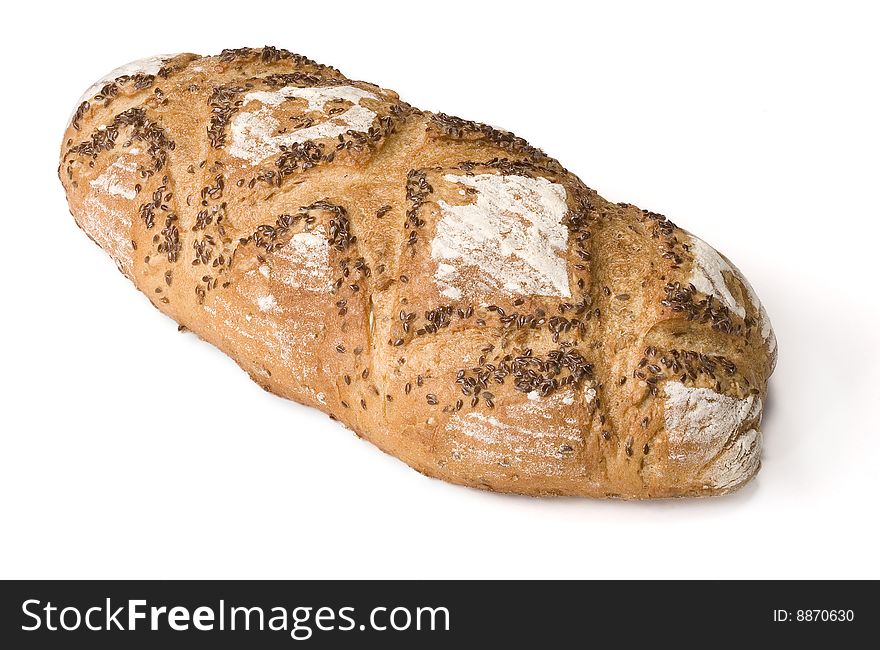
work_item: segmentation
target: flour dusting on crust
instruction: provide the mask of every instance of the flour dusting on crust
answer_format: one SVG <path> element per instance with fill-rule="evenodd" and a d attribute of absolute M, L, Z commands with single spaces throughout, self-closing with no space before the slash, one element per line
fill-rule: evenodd
<path fill-rule="evenodd" d="M 739 280 L 745 289 L 748 299 L 757 313 L 762 338 L 772 354 L 776 347 L 776 339 L 767 313 L 750 284 L 742 273 L 711 246 L 696 236 L 690 235 L 689 251 L 694 255 L 693 267 L 689 281 L 697 290 L 717 298 L 733 312 L 741 318 L 746 318 L 746 308 L 733 297 L 723 273 L 727 273 Z"/>
<path fill-rule="evenodd" d="M 122 272 L 127 276 L 131 277 L 133 251 L 130 238 L 131 221 L 125 212 L 108 207 L 96 196 L 90 193 L 83 202 L 83 209 L 80 214 L 79 223 L 83 230 L 105 250 L 114 260 Z"/>
<path fill-rule="evenodd" d="M 457 300 L 462 297 L 462 291 L 453 284 L 458 275 L 457 269 L 453 265 L 444 263 L 438 263 L 435 275 L 435 280 L 442 296 Z"/>
<path fill-rule="evenodd" d="M 746 316 L 745 308 L 737 301 L 731 293 L 723 273 L 727 272 L 734 276 L 734 271 L 728 262 L 712 247 L 703 240 L 691 235 L 689 249 L 694 256 L 693 267 L 689 281 L 700 292 L 716 297 L 733 312 L 741 318 Z"/>
<path fill-rule="evenodd" d="M 744 424 L 753 423 L 755 428 L 760 421 L 762 406 L 760 398 L 751 395 L 744 399 L 739 399 L 718 393 L 708 388 L 689 387 L 680 382 L 670 381 L 665 384 L 665 426 L 668 434 L 669 458 L 674 462 L 691 467 L 713 485 L 722 478 L 729 482 L 735 480 L 730 475 L 737 466 L 742 473 L 759 462 L 760 438 L 747 432 L 739 434 Z M 755 456 L 749 459 L 745 456 Z"/>
<path fill-rule="evenodd" d="M 486 292 L 501 290 L 509 294 L 571 297 L 566 258 L 560 254 L 567 246 L 568 231 L 563 221 L 568 211 L 565 188 L 544 178 L 483 174 L 470 176 L 446 174 L 444 180 L 477 190 L 475 202 L 463 205 L 452 205 L 443 200 L 438 201 L 442 214 L 431 244 L 431 257 L 438 262 L 434 278 L 442 295 L 455 299 L 475 287 L 462 278 L 463 267 L 472 267 L 478 271 Z"/>
<path fill-rule="evenodd" d="M 279 151 L 281 146 L 290 146 L 312 140 L 337 137 L 349 131 L 366 132 L 372 125 L 377 114 L 359 103 L 363 99 L 379 100 L 376 94 L 351 86 L 308 87 L 304 88 L 289 86 L 276 91 L 255 91 L 244 95 L 242 106 L 246 109 L 251 102 L 258 102 L 263 105 L 254 111 L 242 111 L 233 118 L 231 125 L 232 141 L 228 149 L 230 154 L 256 165 Z M 327 102 L 342 100 L 352 102 L 349 108 L 323 122 L 284 133 L 277 133 L 282 124 L 272 113 L 272 108 L 281 105 L 285 100 L 302 99 L 307 101 L 307 112 L 323 112 Z"/>
<path fill-rule="evenodd" d="M 534 428 L 503 423 L 495 417 L 474 411 L 463 415 L 456 415 L 453 419 L 462 433 L 471 438 L 489 444 L 510 444 L 521 447 L 523 443 L 530 443 L 536 440 L 560 438 L 575 442 L 582 442 L 582 438 L 577 429 L 550 425 L 544 425 Z"/>
<path fill-rule="evenodd" d="M 517 473 L 535 475 L 556 475 L 561 473 L 570 454 L 583 446 L 584 440 L 575 418 L 566 418 L 562 424 L 558 420 L 561 413 L 574 413 L 575 391 L 569 387 L 550 396 L 536 398 L 529 396 L 520 403 L 508 405 L 498 416 L 476 412 L 454 414 L 444 426 L 452 441 L 452 459 L 465 460 L 486 466 L 482 471 L 490 473 L 515 465 Z"/>
<path fill-rule="evenodd" d="M 270 294 L 257 297 L 257 304 L 260 311 L 267 312 L 279 312 L 281 311 L 274 296 Z"/>
<path fill-rule="evenodd" d="M 539 419 L 550 420 L 558 416 L 563 407 L 573 405 L 576 397 L 574 388 L 563 388 L 548 396 L 543 395 L 535 389 L 526 394 L 526 401 L 518 404 L 513 404 L 508 407 L 508 414 L 518 420 L 524 421 L 535 422 Z"/>
<path fill-rule="evenodd" d="M 163 66 L 165 62 L 177 56 L 177 54 L 163 54 L 149 57 L 130 62 L 113 70 L 102 77 L 88 88 L 78 101 L 74 111 L 85 101 L 90 101 L 100 91 L 103 86 L 119 77 L 127 75 L 132 76 L 137 74 L 152 75 L 156 75 Z"/>
<path fill-rule="evenodd" d="M 332 276 L 329 264 L 329 244 L 324 226 L 319 226 L 312 231 L 298 233 L 292 236 L 289 242 L 275 251 L 273 258 L 275 262 L 273 271 L 283 283 L 290 287 L 318 293 L 329 293 L 332 288 Z"/>
<path fill-rule="evenodd" d="M 706 469 L 703 474 L 704 482 L 716 489 L 730 489 L 752 476 L 758 469 L 760 465 L 760 451 L 762 447 L 762 435 L 760 431 L 755 429 L 750 429 L 744 433 L 710 465 Z"/>
<path fill-rule="evenodd" d="M 120 156 L 100 175 L 89 183 L 91 187 L 104 192 L 112 196 L 120 196 L 131 201 L 137 194 L 133 182 L 128 184 L 125 180 L 132 180 L 134 174 L 137 170 L 137 164 L 126 160 L 125 156 Z M 137 149 L 132 151 L 137 153 Z"/>
<path fill-rule="evenodd" d="M 774 352 L 777 346 L 776 338 L 767 312 L 750 283 L 734 265 L 733 268 L 745 288 L 747 293 L 748 298 L 754 308 L 758 313 L 758 323 L 761 329 L 761 335 L 767 346 L 770 353 Z"/>
<path fill-rule="evenodd" d="M 491 415 L 475 412 L 464 414 L 456 414 L 446 423 L 446 430 L 457 438 L 454 447 L 453 457 L 505 468 L 515 461 L 521 471 L 537 474 L 554 475 L 563 471 L 560 461 L 564 459 L 567 450 L 583 444 L 582 436 L 576 426 L 565 426 L 542 423 L 538 426 L 528 427 L 508 424 Z"/>

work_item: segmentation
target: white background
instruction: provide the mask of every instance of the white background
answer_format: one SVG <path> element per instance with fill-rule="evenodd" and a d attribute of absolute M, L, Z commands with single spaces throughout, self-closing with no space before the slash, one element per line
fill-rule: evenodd
<path fill-rule="evenodd" d="M 0 577 L 280 578 L 285 577 L 880 577 L 877 547 L 880 486 L 878 236 L 880 165 L 880 23 L 867 4 L 733 3 L 728 11 L 697 4 L 559 3 L 408 2 L 212 3 L 23 3 L 4 19 L 2 119 L 3 279 L 0 470 Z M 61 133 L 80 92 L 111 68 L 146 55 L 183 51 L 217 54 L 223 48 L 268 44 L 287 48 L 392 89 L 414 105 L 504 126 L 551 153 L 606 197 L 659 211 L 720 248 L 746 273 L 770 312 L 781 351 L 766 410 L 764 466 L 758 478 L 741 492 L 724 498 L 643 503 L 498 496 L 427 480 L 319 414 L 262 392 L 233 362 L 155 311 L 72 222 L 56 172 Z"/>

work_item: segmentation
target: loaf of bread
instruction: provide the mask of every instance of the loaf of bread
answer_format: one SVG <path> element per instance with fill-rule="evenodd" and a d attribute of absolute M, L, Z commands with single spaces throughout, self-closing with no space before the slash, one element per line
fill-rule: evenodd
<path fill-rule="evenodd" d="M 555 160 L 512 133 L 447 115 L 417 110 L 388 89 L 348 79 L 335 69 L 278 48 L 224 50 L 219 56 L 166 55 L 135 62 L 111 72 L 83 95 L 63 136 L 59 172 L 75 220 L 158 309 L 229 355 L 265 390 L 322 410 L 383 450 L 429 476 L 484 489 L 522 494 L 638 498 L 720 494 L 738 488 L 760 468 L 762 403 L 777 349 L 767 314 L 743 275 L 714 248 L 655 213 L 603 199 Z"/>

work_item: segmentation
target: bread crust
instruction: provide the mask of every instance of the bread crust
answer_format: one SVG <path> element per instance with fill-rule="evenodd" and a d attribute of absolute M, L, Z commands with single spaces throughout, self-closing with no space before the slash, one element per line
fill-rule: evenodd
<path fill-rule="evenodd" d="M 751 480 L 761 464 L 760 409 L 777 353 L 767 314 L 741 273 L 716 251 L 660 215 L 625 204 L 610 204 L 549 156 L 512 134 L 495 128 L 413 108 L 391 91 L 344 77 L 339 71 L 280 49 L 229 49 L 212 58 L 185 53 L 132 64 L 93 88 L 79 104 L 64 135 L 59 172 L 74 219 L 158 309 L 228 354 L 266 390 L 324 411 L 369 441 L 428 476 L 474 487 L 521 494 L 640 498 L 722 494 Z"/>

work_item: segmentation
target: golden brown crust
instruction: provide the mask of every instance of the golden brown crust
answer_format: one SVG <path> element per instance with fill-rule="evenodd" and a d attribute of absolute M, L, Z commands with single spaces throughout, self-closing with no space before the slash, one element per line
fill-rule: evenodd
<path fill-rule="evenodd" d="M 258 383 L 274 393 L 319 408 L 423 473 L 453 482 L 505 492 L 638 498 L 723 493 L 744 483 L 758 470 L 760 405 L 776 353 L 768 320 L 746 282 L 724 258 L 659 215 L 603 200 L 557 162 L 515 135 L 487 126 L 412 108 L 391 91 L 347 79 L 336 70 L 270 47 L 225 51 L 215 58 L 184 54 L 165 60 L 156 74 L 133 73 L 108 82 L 78 107 L 65 134 L 59 171 L 75 219 L 159 309 L 232 356 Z M 502 192 L 495 200 L 534 201 L 533 213 L 506 210 L 515 233 L 539 233 L 535 251 L 563 232 L 566 247 L 541 254 L 560 256 L 563 273 L 492 275 L 480 260 L 498 261 L 492 240 L 469 257 L 438 248 L 453 214 L 466 219 L 485 200 L 481 192 Z M 564 199 L 564 219 L 539 226 L 527 221 L 556 197 Z M 534 251 L 516 252 L 532 272 Z M 455 279 L 455 287 L 438 277 L 442 269 Z"/>

